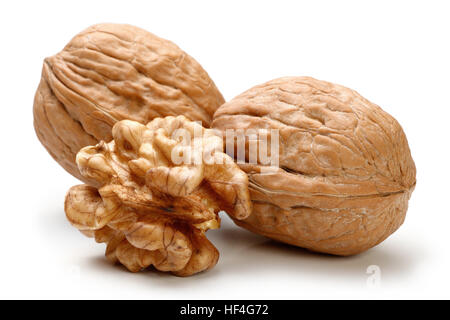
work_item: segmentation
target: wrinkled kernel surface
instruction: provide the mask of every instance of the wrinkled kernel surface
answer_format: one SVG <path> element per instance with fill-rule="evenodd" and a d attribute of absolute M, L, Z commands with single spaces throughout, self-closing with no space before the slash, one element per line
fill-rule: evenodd
<path fill-rule="evenodd" d="M 96 241 L 107 243 L 106 255 L 111 261 L 123 263 L 130 271 L 135 272 L 152 265 L 158 270 L 169 271 L 181 276 L 186 276 L 214 267 L 218 258 L 218 251 L 203 234 L 209 229 L 219 227 L 218 211 L 225 210 L 237 219 L 243 219 L 249 216 L 251 209 L 247 175 L 240 170 L 230 157 L 223 153 L 222 139 L 214 134 L 213 130 L 203 128 L 200 124 L 187 120 L 184 116 L 159 118 L 145 125 L 129 120 L 120 121 L 112 129 L 113 140 L 109 143 L 101 142 L 95 146 L 84 147 L 77 155 L 77 164 L 82 175 L 96 182 L 94 186 L 80 185 L 72 187 L 66 196 L 65 209 L 68 221 L 86 235 L 95 237 Z M 203 156 L 204 149 L 197 145 L 207 146 L 207 150 L 214 159 L 221 159 L 221 163 L 186 161 Z M 192 134 L 193 139 L 187 144 L 172 137 L 180 130 Z M 177 149 L 190 156 L 183 162 L 175 164 L 172 155 Z"/>

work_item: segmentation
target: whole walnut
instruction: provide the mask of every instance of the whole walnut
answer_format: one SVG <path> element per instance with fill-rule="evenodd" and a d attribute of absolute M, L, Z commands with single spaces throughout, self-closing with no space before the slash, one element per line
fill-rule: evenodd
<path fill-rule="evenodd" d="M 145 125 L 129 120 L 118 121 L 112 128 L 113 139 L 110 143 L 101 142 L 95 146 L 88 146 L 79 151 L 76 160 L 82 175 L 96 182 L 93 186 L 84 184 L 75 186 L 68 191 L 65 202 L 65 211 L 69 222 L 87 236 L 94 237 L 97 242 L 107 243 L 106 255 L 109 260 L 121 263 L 134 273 L 151 265 L 159 270 L 172 272 L 179 276 L 187 276 L 212 268 L 217 262 L 219 253 L 204 234 L 207 230 L 219 227 L 219 211 L 224 210 L 237 219 L 243 219 L 249 216 L 251 208 L 247 176 L 223 150 L 222 138 L 216 135 L 213 129 L 206 129 L 182 116 L 169 117 L 157 118 Z"/>
<path fill-rule="evenodd" d="M 91 182 L 80 174 L 75 163 L 75 155 L 82 147 L 95 144 L 102 140 L 107 141 L 111 140 L 111 128 L 118 120 L 129 119 L 145 124 L 156 117 L 183 115 L 192 120 L 202 122 L 203 126 L 208 127 L 215 111 L 225 100 L 201 65 L 173 43 L 134 26 L 115 24 L 99 24 L 90 27 L 74 37 L 59 54 L 45 59 L 40 83 L 35 96 L 34 105 L 34 126 L 39 139 L 54 159 L 67 171 L 84 182 Z"/>
<path fill-rule="evenodd" d="M 223 105 L 216 111 L 212 126 L 223 131 L 230 129 L 261 129 L 265 130 L 276 129 L 279 136 L 279 167 L 269 170 L 260 160 L 239 164 L 248 175 L 250 193 L 253 204 L 253 212 L 248 218 L 240 221 L 233 218 L 238 225 L 267 237 L 315 251 L 339 255 L 350 255 L 362 252 L 380 243 L 396 230 L 404 221 L 409 199 L 416 183 L 416 170 L 404 132 L 398 122 L 390 115 L 352 90 L 342 86 L 306 77 L 285 77 L 256 86 Z M 250 157 L 247 138 L 246 159 Z"/>

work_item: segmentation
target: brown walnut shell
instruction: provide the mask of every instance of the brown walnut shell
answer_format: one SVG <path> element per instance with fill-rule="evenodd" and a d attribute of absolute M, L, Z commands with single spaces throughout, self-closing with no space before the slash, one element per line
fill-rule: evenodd
<path fill-rule="evenodd" d="M 76 153 L 83 147 L 112 139 L 111 128 L 117 121 L 128 119 L 145 124 L 157 117 L 183 115 L 194 121 L 201 121 L 203 126 L 209 127 L 214 112 L 224 101 L 220 92 L 201 65 L 173 43 L 134 26 L 115 24 L 99 24 L 90 27 L 74 37 L 59 54 L 45 59 L 40 83 L 35 96 L 34 105 L 34 126 L 39 139 L 54 159 L 67 171 L 84 182 L 91 182 L 80 174 L 75 162 Z"/>
<path fill-rule="evenodd" d="M 238 225 L 267 237 L 315 251 L 339 255 L 349 255 L 358 253 L 377 245 L 395 231 L 404 221 L 409 199 L 416 183 L 416 170 L 404 132 L 398 122 L 390 115 L 352 90 L 342 86 L 306 77 L 286 77 L 267 82 L 248 90 L 222 106 L 216 111 L 212 126 L 223 131 L 227 129 L 279 129 L 279 168 L 268 172 L 258 159 L 257 163 L 248 163 L 239 165 L 249 175 L 249 187 L 254 210 L 248 218 L 241 221 L 233 219 Z"/>

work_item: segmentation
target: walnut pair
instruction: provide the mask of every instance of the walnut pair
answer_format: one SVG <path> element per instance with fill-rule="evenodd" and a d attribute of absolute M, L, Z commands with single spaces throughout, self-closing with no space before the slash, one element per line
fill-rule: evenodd
<path fill-rule="evenodd" d="M 209 229 L 219 227 L 219 211 L 226 211 L 239 226 L 273 239 L 315 251 L 339 255 L 351 255 L 367 250 L 384 240 L 402 224 L 415 183 L 416 171 L 405 134 L 396 119 L 349 88 L 307 77 L 289 77 L 276 79 L 254 87 L 226 103 L 212 80 L 196 61 L 171 42 L 130 25 L 100 24 L 91 27 L 74 37 L 60 53 L 45 60 L 41 80 L 34 102 L 34 124 L 38 138 L 57 162 L 86 184 L 71 188 L 66 196 L 65 209 L 69 221 L 83 233 L 107 244 L 106 255 L 110 260 L 120 262 L 133 272 L 151 266 L 183 277 L 214 267 L 219 253 L 203 234 Z M 279 167 L 268 171 L 266 163 L 238 163 L 224 152 L 223 133 L 229 130 L 276 130 L 279 134 Z M 201 145 L 212 147 L 212 156 L 223 160 L 210 163 L 174 163 L 170 155 L 180 144 L 172 135 L 178 129 L 201 131 Z M 194 139 L 189 146 L 194 153 L 204 151 L 195 147 Z"/>

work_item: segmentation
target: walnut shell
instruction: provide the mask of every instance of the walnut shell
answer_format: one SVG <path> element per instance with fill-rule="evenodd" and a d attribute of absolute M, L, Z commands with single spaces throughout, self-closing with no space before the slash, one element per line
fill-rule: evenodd
<path fill-rule="evenodd" d="M 216 135 L 213 130 L 204 128 L 199 124 L 188 120 L 184 116 L 170 117 L 156 118 L 145 126 L 137 122 L 125 120 L 116 123 L 112 130 L 113 139 L 110 143 L 101 142 L 95 146 L 89 146 L 80 150 L 76 159 L 82 175 L 96 182 L 95 186 L 79 185 L 72 187 L 66 195 L 65 210 L 69 222 L 87 236 L 95 237 L 96 241 L 107 243 L 106 257 L 114 262 L 120 262 L 134 273 L 151 265 L 159 270 L 172 272 L 180 276 L 186 276 L 212 268 L 216 264 L 219 254 L 217 250 L 208 240 L 204 234 L 208 229 L 219 227 L 219 211 L 224 210 L 237 219 L 243 219 L 249 216 L 251 208 L 247 176 L 223 150 L 222 138 Z M 178 140 L 175 134 L 182 130 L 195 138 L 186 143 Z M 194 161 L 205 155 L 210 155 L 210 161 Z M 183 162 L 172 156 L 183 152 Z"/>
<path fill-rule="evenodd" d="M 279 129 L 279 168 L 268 173 L 260 162 L 239 165 L 249 175 L 249 185 L 253 206 L 253 213 L 246 219 L 241 221 L 234 219 L 238 225 L 273 239 L 316 251 L 339 255 L 349 255 L 361 252 L 376 245 L 388 237 L 403 223 L 408 205 L 408 201 L 416 183 L 416 171 L 405 134 L 397 121 L 379 107 L 365 99 L 356 92 L 345 87 L 307 77 L 287 77 L 270 81 L 246 91 L 220 107 L 215 114 L 212 126 L 221 130 L 232 129 Z"/>
<path fill-rule="evenodd" d="M 129 119 L 145 124 L 156 117 L 183 115 L 194 121 L 201 121 L 204 126 L 209 127 L 214 112 L 225 100 L 201 65 L 173 43 L 134 26 L 115 24 L 100 24 L 92 26 L 75 36 L 60 53 L 45 59 L 40 83 L 35 96 L 34 107 L 34 126 L 39 139 L 54 159 L 67 171 L 84 182 L 91 182 L 80 174 L 75 163 L 75 155 L 82 147 L 95 144 L 102 140 L 107 141 L 111 140 L 111 128 L 118 120 Z"/>

